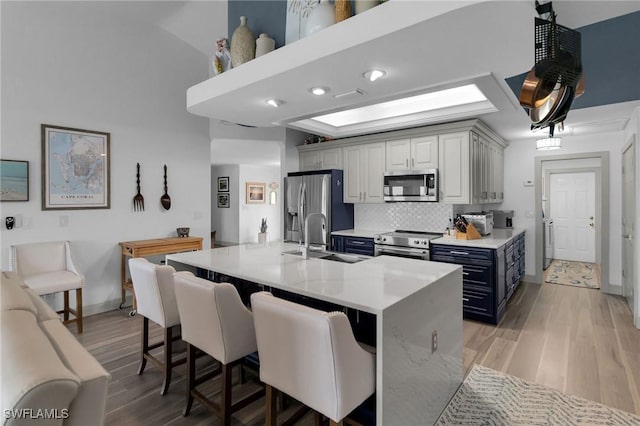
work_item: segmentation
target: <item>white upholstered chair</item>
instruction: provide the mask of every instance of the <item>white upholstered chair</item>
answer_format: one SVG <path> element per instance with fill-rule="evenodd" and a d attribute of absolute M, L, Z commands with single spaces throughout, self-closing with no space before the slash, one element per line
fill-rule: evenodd
<path fill-rule="evenodd" d="M 162 370 L 164 376 L 160 394 L 165 395 L 170 384 L 173 367 L 186 362 L 185 356 L 173 361 L 173 340 L 177 338 L 173 334 L 174 328 L 180 326 L 180 320 L 174 290 L 173 274 L 175 270 L 172 266 L 158 265 L 150 262 L 144 258 L 129 258 L 129 268 L 137 303 L 137 313 L 143 317 L 143 326 L 141 344 L 141 357 L 138 375 L 142 374 L 148 361 L 152 362 L 155 366 Z M 149 345 L 149 319 L 164 328 L 164 340 L 159 342 Z M 164 345 L 163 361 L 152 356 L 149 351 Z"/>
<path fill-rule="evenodd" d="M 12 268 L 23 280 L 26 285 L 32 289 L 40 296 L 63 292 L 64 308 L 57 313 L 62 313 L 65 324 L 76 322 L 78 334 L 83 332 L 82 291 L 84 284 L 84 277 L 74 265 L 71 253 L 69 241 L 54 241 L 23 244 L 11 246 L 11 256 Z M 69 292 L 74 290 L 76 294 L 76 308 L 72 309 L 69 303 Z M 75 317 L 69 320 L 69 314 Z"/>
<path fill-rule="evenodd" d="M 231 414 L 251 403 L 264 395 L 264 388 L 260 388 L 242 399 L 232 403 L 231 392 L 232 367 L 239 364 L 246 356 L 256 352 L 257 348 L 252 314 L 244 305 L 235 287 L 228 283 L 216 283 L 196 277 L 191 272 L 179 272 L 174 275 L 175 289 L 182 326 L 182 338 L 188 344 L 187 357 L 187 399 L 184 416 L 189 414 L 194 398 L 222 419 L 222 424 L 226 426 L 231 424 Z M 220 404 L 206 398 L 196 387 L 211 377 L 211 373 L 196 379 L 195 364 L 196 348 L 208 354 L 220 363 L 222 390 Z"/>
<path fill-rule="evenodd" d="M 274 389 L 283 392 L 330 419 L 332 425 L 341 423 L 346 416 L 375 392 L 375 355 L 363 349 L 355 339 L 348 319 L 342 311 L 329 313 L 274 297 L 268 291 L 251 294 L 251 301 L 260 361 L 260 378 L 266 385 L 266 425 L 275 425 L 277 419 Z"/>

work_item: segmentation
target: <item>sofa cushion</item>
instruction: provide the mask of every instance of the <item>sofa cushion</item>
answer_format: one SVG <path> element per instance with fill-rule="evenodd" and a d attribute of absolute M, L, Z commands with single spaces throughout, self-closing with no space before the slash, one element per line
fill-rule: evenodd
<path fill-rule="evenodd" d="M 21 286 L 22 282 L 15 273 L 2 272 L 0 275 L 0 306 L 2 311 L 19 310 L 29 311 L 35 315 L 37 315 L 37 309 L 23 287 Z"/>
<path fill-rule="evenodd" d="M 23 277 L 24 283 L 35 291 L 39 295 L 44 295 L 68 290 L 72 290 L 77 288 L 82 287 L 83 281 L 81 277 L 69 271 L 55 271 Z"/>
<path fill-rule="evenodd" d="M 101 425 L 104 421 L 105 408 L 110 375 L 92 355 L 88 352 L 59 320 L 48 320 L 40 324 L 60 358 L 64 363 L 80 380 L 78 392 L 70 407 L 70 418 L 65 421 L 65 425 Z"/>
<path fill-rule="evenodd" d="M 9 310 L 1 312 L 1 344 L 0 361 L 2 368 L 0 373 L 1 391 L 1 406 L 3 410 L 10 409 L 42 409 L 55 410 L 60 417 L 67 410 L 77 394 L 80 379 L 67 368 L 60 359 L 48 338 L 38 325 L 32 312 L 21 310 Z M 38 419 L 36 424 L 41 425 L 62 424 L 62 419 Z M 25 420 L 10 418 L 5 420 L 5 425 L 25 424 Z"/>
<path fill-rule="evenodd" d="M 44 299 L 40 296 L 32 289 L 27 287 L 28 288 L 24 288 L 25 293 L 29 296 L 31 301 L 35 307 L 37 311 L 37 318 L 38 322 L 41 322 L 49 320 L 61 320 L 59 315 L 46 303 Z"/>

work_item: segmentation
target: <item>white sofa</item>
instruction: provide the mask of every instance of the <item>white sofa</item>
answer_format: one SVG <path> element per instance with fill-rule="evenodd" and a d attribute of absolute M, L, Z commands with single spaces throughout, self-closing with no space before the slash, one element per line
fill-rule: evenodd
<path fill-rule="evenodd" d="M 1 342 L 0 365 L 2 416 L 4 425 L 100 425 L 104 424 L 105 409 L 110 375 L 100 364 L 77 340 L 62 323 L 58 315 L 31 289 L 27 287 L 15 272 L 0 272 L 0 298 L 1 316 L 0 327 Z"/>

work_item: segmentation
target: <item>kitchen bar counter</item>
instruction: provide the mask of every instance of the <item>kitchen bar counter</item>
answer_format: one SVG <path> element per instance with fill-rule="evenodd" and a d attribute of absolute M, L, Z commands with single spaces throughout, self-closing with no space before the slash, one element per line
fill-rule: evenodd
<path fill-rule="evenodd" d="M 493 229 L 491 234 L 475 240 L 469 240 L 457 239 L 454 237 L 442 237 L 437 239 L 431 240 L 431 243 L 436 244 L 442 244 L 468 247 L 487 248 L 496 249 L 506 244 L 510 240 L 519 235 L 525 232 L 525 228 L 514 228 L 512 229 Z"/>
<path fill-rule="evenodd" d="M 261 244 L 251 244 L 186 253 L 167 255 L 167 263 L 179 270 L 192 270 L 199 268 L 252 282 L 260 289 L 274 288 L 341 305 L 348 308 L 375 314 L 376 340 L 376 424 L 381 425 L 433 425 L 463 380 L 462 349 L 462 268 L 456 265 L 385 256 L 374 257 L 352 264 L 314 258 L 304 260 L 300 256 L 281 253 L 298 249 L 296 244 L 276 242 Z"/>

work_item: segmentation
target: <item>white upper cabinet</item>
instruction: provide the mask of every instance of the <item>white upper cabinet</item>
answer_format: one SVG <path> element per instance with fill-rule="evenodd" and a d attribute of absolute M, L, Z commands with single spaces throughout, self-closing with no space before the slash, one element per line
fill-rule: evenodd
<path fill-rule="evenodd" d="M 399 170 L 418 170 L 438 168 L 438 135 L 432 135 L 430 136 L 419 137 L 408 139 L 403 139 L 386 142 L 386 171 Z"/>
<path fill-rule="evenodd" d="M 439 135 L 439 173 L 440 201 L 445 203 L 456 204 L 471 204 L 471 196 L 470 141 L 470 132 L 459 132 L 455 133 Z"/>
<path fill-rule="evenodd" d="M 343 159 L 342 148 L 331 148 L 327 149 L 323 149 L 312 151 L 299 152 L 300 171 L 328 169 L 342 169 L 343 163 L 342 164 Z"/>
<path fill-rule="evenodd" d="M 462 132 L 439 135 L 439 154 L 440 201 L 453 204 L 475 204 L 502 203 L 504 196 L 503 162 L 504 158 L 503 147 L 497 143 L 473 132 Z"/>
<path fill-rule="evenodd" d="M 383 203 L 383 185 L 385 166 L 385 143 L 372 143 L 345 147 L 344 150 L 344 190 L 343 197 L 345 203 Z"/>

